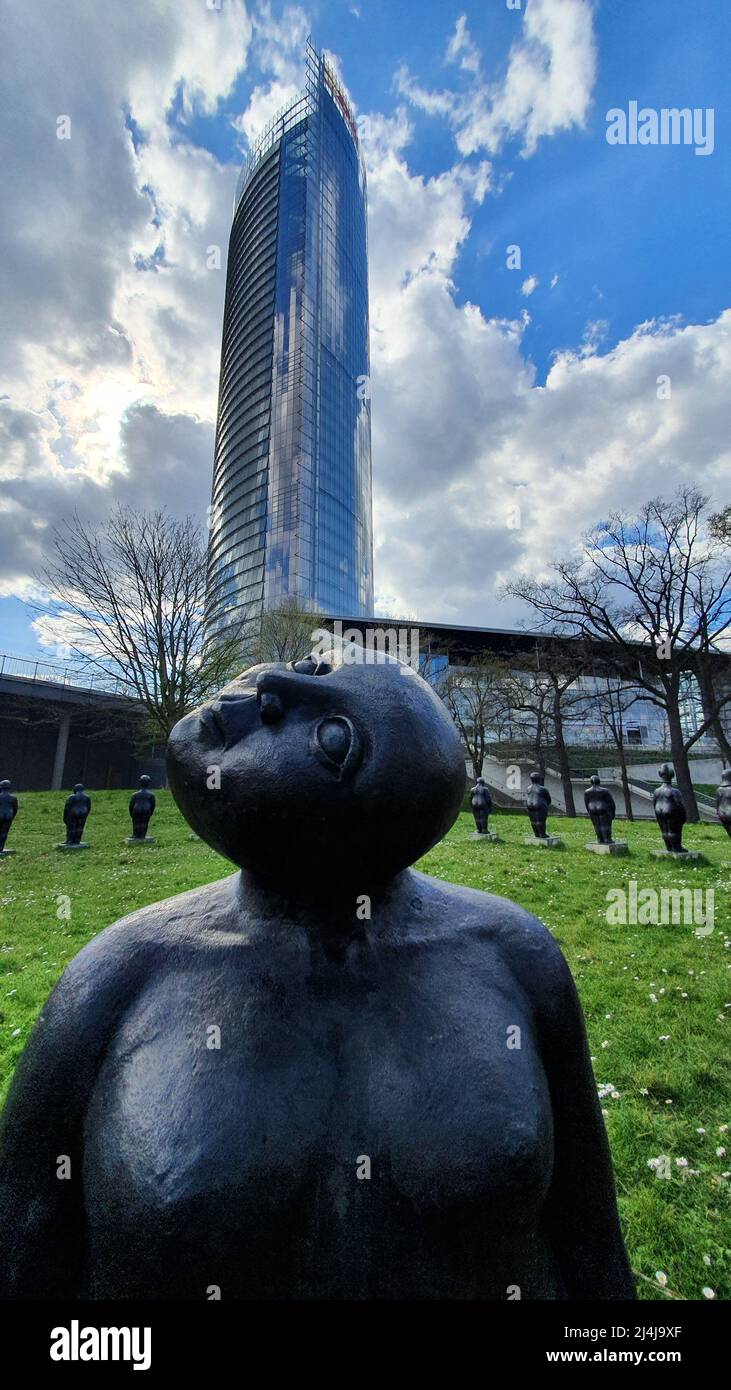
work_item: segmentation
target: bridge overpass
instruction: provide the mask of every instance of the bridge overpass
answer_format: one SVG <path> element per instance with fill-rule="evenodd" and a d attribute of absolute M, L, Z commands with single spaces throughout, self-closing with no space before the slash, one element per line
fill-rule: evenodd
<path fill-rule="evenodd" d="M 9 777 L 18 790 L 57 790 L 81 780 L 91 788 L 134 786 L 142 770 L 152 777 L 154 786 L 164 783 L 163 748 L 153 749 L 150 756 L 142 756 L 135 746 L 141 720 L 140 703 L 124 682 L 99 674 L 88 675 L 76 667 L 0 653 L 0 778 Z"/>

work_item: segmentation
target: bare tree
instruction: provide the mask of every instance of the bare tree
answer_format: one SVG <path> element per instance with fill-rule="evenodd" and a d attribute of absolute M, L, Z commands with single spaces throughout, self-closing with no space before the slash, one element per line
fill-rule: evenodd
<path fill-rule="evenodd" d="M 505 664 L 487 651 L 474 657 L 464 666 L 452 666 L 448 668 L 440 692 L 459 730 L 465 750 L 471 761 L 475 778 L 482 775 L 485 754 L 491 734 L 495 737 L 504 709 L 504 702 L 501 697 L 501 686 L 506 674 Z"/>
<path fill-rule="evenodd" d="M 711 704 L 695 729 L 687 731 L 683 709 L 689 673 L 697 676 L 698 655 L 707 660 L 719 651 L 719 643 L 731 625 L 731 575 L 727 557 L 710 544 L 703 516 L 708 500 L 692 488 L 683 488 L 671 502 L 655 498 L 642 506 L 636 519 L 615 512 L 583 540 L 580 556 L 553 564 L 554 578 L 548 581 L 521 580 L 507 586 L 507 592 L 529 603 L 548 631 L 579 636 L 590 642 L 601 642 L 609 649 L 614 670 L 641 686 L 646 699 L 664 711 L 678 784 L 685 799 L 689 820 L 699 820 L 688 760 L 689 750 L 709 728 L 731 698 L 729 683 L 715 684 L 707 694 Z"/>
<path fill-rule="evenodd" d="M 274 661 L 290 662 L 306 658 L 312 652 L 316 631 L 330 628 L 323 616 L 305 608 L 298 596 L 288 596 L 277 607 L 263 611 L 258 628 L 248 647 L 247 656 L 252 664 Z"/>
<path fill-rule="evenodd" d="M 614 742 L 619 760 L 626 819 L 630 821 L 634 820 L 625 747 L 626 715 L 641 698 L 637 690 L 627 686 L 621 679 L 610 674 L 603 683 L 597 697 L 598 709 L 602 723 Z"/>
<path fill-rule="evenodd" d="M 176 520 L 164 511 L 140 514 L 120 505 L 97 531 L 76 515 L 53 531 L 51 557 L 38 577 L 49 597 L 44 611 L 72 650 L 82 672 L 102 674 L 138 699 L 147 715 L 150 731 L 166 738 L 178 719 L 223 685 L 241 665 L 247 637 L 241 631 L 217 640 L 207 640 L 203 624 L 206 577 L 206 548 L 199 529 L 191 519 Z"/>
<path fill-rule="evenodd" d="M 545 673 L 540 670 L 536 662 L 529 662 L 519 669 L 511 664 L 506 664 L 496 687 L 500 723 L 510 742 L 526 740 L 532 757 L 540 773 L 545 773 L 546 763 L 546 752 L 550 736 L 550 710 L 552 702 L 552 692 Z"/>

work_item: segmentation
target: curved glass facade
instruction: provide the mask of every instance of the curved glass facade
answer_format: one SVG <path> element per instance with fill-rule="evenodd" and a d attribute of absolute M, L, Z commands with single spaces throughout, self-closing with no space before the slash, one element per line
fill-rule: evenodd
<path fill-rule="evenodd" d="M 229 249 L 209 549 L 207 627 L 209 634 L 243 625 L 287 597 L 333 616 L 370 616 L 373 607 L 367 253 L 365 174 L 352 114 L 340 85 L 323 58 L 308 45 L 307 84 L 301 97 L 271 122 L 250 153 L 239 180 Z"/>

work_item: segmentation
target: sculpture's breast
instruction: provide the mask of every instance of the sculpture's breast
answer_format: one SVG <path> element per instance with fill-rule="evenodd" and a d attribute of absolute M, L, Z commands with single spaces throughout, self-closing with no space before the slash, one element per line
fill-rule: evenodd
<path fill-rule="evenodd" d="M 238 978 L 192 974 L 163 979 L 149 988 L 109 1050 L 87 1118 L 86 1187 L 90 1221 L 104 1242 L 111 1226 L 132 1249 L 140 1230 L 166 1240 L 191 1240 L 237 1252 L 270 1242 L 281 1227 L 304 1250 L 333 1251 L 332 1259 L 361 1239 L 379 1248 L 398 1226 L 407 1245 L 419 1246 L 429 1223 L 469 1212 L 472 1228 L 487 1232 L 509 1223 L 527 1230 L 535 1228 L 552 1173 L 552 1124 L 546 1081 L 520 997 L 498 971 L 488 996 L 469 969 L 447 970 L 413 960 L 382 972 L 331 965 L 294 981 L 245 972 Z M 198 1213 L 199 1234 L 191 1236 L 191 1213 Z"/>

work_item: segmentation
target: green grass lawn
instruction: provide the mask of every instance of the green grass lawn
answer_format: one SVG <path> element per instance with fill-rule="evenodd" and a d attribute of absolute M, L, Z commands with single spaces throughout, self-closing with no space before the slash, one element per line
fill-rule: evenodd
<path fill-rule="evenodd" d="M 731 1074 L 727 1033 L 731 1026 L 731 928 L 728 906 L 731 883 L 731 842 L 719 826 L 690 826 L 684 838 L 688 847 L 702 851 L 708 862 L 696 867 L 654 861 L 649 851 L 662 845 L 655 824 L 616 825 L 617 838 L 628 838 L 632 855 L 626 858 L 592 857 L 582 847 L 591 836 L 587 821 L 556 819 L 548 826 L 565 840 L 565 850 L 547 851 L 522 845 L 528 819 L 496 815 L 490 822 L 505 840 L 499 845 L 471 841 L 472 818 L 463 814 L 447 837 L 419 865 L 438 877 L 506 895 L 541 917 L 562 947 L 574 975 L 585 1012 L 597 1085 L 615 1088 L 602 1102 L 612 1149 L 625 1234 L 641 1297 L 702 1299 L 704 1285 L 726 1300 L 731 1296 L 731 1133 Z M 58 854 L 63 797 L 52 793 L 25 793 L 8 844 L 19 852 L 0 863 L 0 1083 L 2 1096 L 43 1002 L 66 964 L 96 932 L 134 908 L 226 875 L 232 867 L 191 835 L 168 793 L 160 793 L 152 830 L 158 841 L 155 849 L 126 847 L 128 793 L 96 791 L 85 837 L 93 848 L 76 856 Z M 635 878 L 639 889 L 666 886 L 715 890 L 715 930 L 699 939 L 688 925 L 608 925 L 606 891 L 625 884 Z M 670 1159 L 671 1178 L 658 1178 L 647 1162 L 662 1155 Z M 654 1278 L 657 1271 L 668 1277 L 664 1292 Z"/>

